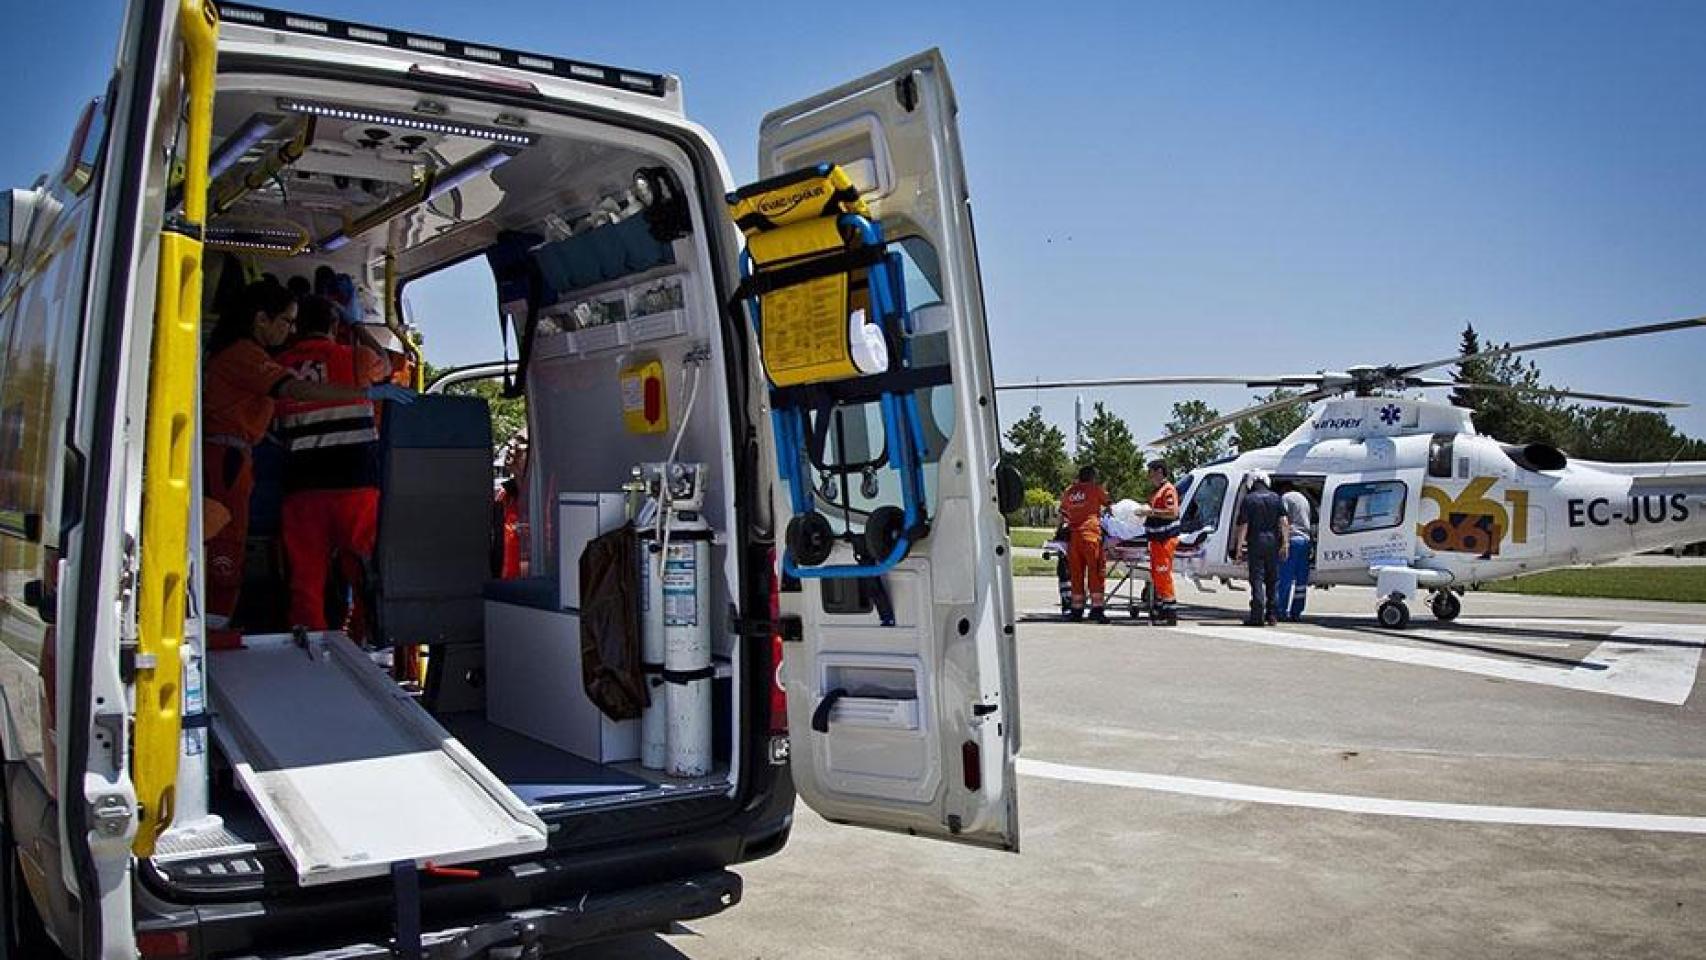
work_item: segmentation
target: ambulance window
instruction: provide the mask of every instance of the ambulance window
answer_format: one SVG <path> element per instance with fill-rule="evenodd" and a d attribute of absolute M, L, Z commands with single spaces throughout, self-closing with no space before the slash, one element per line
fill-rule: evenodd
<path fill-rule="evenodd" d="M 1181 530 L 1187 532 L 1206 528 L 1212 529 L 1217 526 L 1228 486 L 1228 478 L 1223 474 L 1205 474 L 1196 486 L 1194 495 L 1190 497 L 1181 519 Z"/>
<path fill-rule="evenodd" d="M 1408 487 L 1401 481 L 1376 481 L 1341 485 L 1335 490 L 1332 506 L 1330 527 L 1333 533 L 1342 535 L 1397 526 L 1403 521 Z"/>
<path fill-rule="evenodd" d="M 475 256 L 406 282 L 402 292 L 405 317 L 420 334 L 423 355 L 433 367 L 441 369 L 500 360 L 505 352 L 506 344 L 498 320 L 498 293 L 492 270 L 483 256 Z M 515 332 L 510 330 L 506 350 L 512 359 L 517 355 Z"/>
<path fill-rule="evenodd" d="M 876 402 L 843 407 L 823 420 L 813 417 L 813 428 L 823 430 L 822 458 L 812 457 L 818 475 L 813 478 L 815 491 L 827 514 L 834 518 L 849 508 L 857 514 L 866 514 L 883 505 L 904 506 L 898 474 L 887 464 L 887 445 L 880 406 Z M 915 392 L 925 443 L 923 470 L 925 507 L 928 513 L 934 514 L 939 459 L 952 429 L 954 412 L 950 387 L 939 387 Z"/>
<path fill-rule="evenodd" d="M 934 247 L 922 237 L 906 237 L 892 245 L 898 252 L 901 261 L 904 292 L 909 310 L 942 304 L 940 260 Z"/>
<path fill-rule="evenodd" d="M 898 477 L 886 463 L 885 435 L 880 407 L 874 403 L 841 408 L 840 417 L 813 418 L 814 428 L 823 430 L 822 459 L 814 458 L 814 465 L 820 472 L 814 485 L 827 514 L 834 516 L 849 509 L 862 515 L 884 505 L 904 505 Z M 906 305 L 912 316 L 912 334 L 907 341 L 913 368 L 947 367 L 950 363 L 947 318 L 943 297 L 940 260 L 934 247 L 923 237 L 904 237 L 890 245 L 899 257 Z M 924 497 L 927 512 L 934 514 L 938 461 L 954 432 L 956 415 L 952 384 L 917 389 L 914 393 L 924 445 Z M 846 471 L 845 493 L 841 471 Z M 860 468 L 873 463 L 878 464 L 868 470 Z"/>

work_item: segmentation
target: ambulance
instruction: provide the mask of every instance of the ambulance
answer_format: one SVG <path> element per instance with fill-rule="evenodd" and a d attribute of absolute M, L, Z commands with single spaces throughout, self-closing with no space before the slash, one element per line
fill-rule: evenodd
<path fill-rule="evenodd" d="M 735 183 L 716 142 L 685 115 L 681 81 L 669 75 L 234 3 L 131 0 L 109 86 L 84 109 L 59 169 L 0 195 L 0 889 L 4 958 L 519 958 L 720 912 L 742 897 L 736 865 L 777 853 L 787 842 L 796 793 L 828 821 L 1017 851 L 1015 618 L 1004 517 L 1018 487 L 999 467 L 998 425 L 969 198 L 945 64 L 934 50 L 768 114 L 759 133 L 758 186 Z M 521 576 L 500 580 L 488 563 L 494 451 L 486 401 L 451 389 L 381 406 L 380 540 L 366 568 L 370 635 L 296 631 L 270 614 L 284 590 L 277 539 L 258 513 L 247 537 L 243 613 L 224 631 L 207 621 L 201 374 L 207 333 L 253 278 L 346 277 L 350 312 L 401 335 L 410 284 L 468 269 L 489 273 L 493 302 L 459 319 L 501 345 L 486 370 L 528 403 Z M 611 534 L 638 553 L 637 576 L 588 565 Z"/>

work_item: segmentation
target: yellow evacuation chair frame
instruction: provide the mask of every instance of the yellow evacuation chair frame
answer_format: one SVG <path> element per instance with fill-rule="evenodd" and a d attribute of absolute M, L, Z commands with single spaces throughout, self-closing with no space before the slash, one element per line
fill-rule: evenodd
<path fill-rule="evenodd" d="M 183 213 L 169 220 L 162 231 L 146 425 L 138 612 L 138 645 L 132 775 L 141 810 L 132 850 L 139 856 L 151 855 L 158 837 L 171 823 L 175 806 L 176 777 L 181 747 L 181 677 L 187 583 L 193 456 L 196 433 L 203 234 L 205 230 L 218 16 L 207 0 L 180 0 L 181 67 L 186 105 Z"/>
<path fill-rule="evenodd" d="M 847 249 L 838 218 L 844 212 L 869 217 L 869 211 L 852 180 L 838 165 L 827 169 L 811 168 L 763 182 L 731 197 L 730 214 L 744 233 L 755 273 L 777 271 L 843 253 Z M 845 270 L 789 284 L 762 294 L 761 358 L 772 384 L 781 387 L 852 378 L 862 374 L 854 360 L 849 321 L 849 310 L 862 305 L 849 303 L 850 274 Z"/>

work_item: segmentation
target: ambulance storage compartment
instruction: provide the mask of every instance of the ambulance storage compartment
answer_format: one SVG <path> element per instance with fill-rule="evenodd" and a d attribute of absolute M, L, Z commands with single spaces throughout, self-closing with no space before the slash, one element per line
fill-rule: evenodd
<path fill-rule="evenodd" d="M 471 330 L 503 329 L 502 349 L 521 352 L 510 386 L 527 397 L 529 458 L 520 482 L 529 505 L 523 577 L 497 581 L 489 568 L 494 454 L 486 402 L 475 397 L 429 395 L 381 410 L 382 486 L 373 611 L 377 644 L 399 651 L 422 648 L 427 666 L 421 685 L 392 683 L 343 635 L 248 636 L 244 648 L 204 656 L 216 733 L 212 763 L 186 763 L 184 803 L 151 863 L 163 881 L 241 883 L 240 861 L 278 883 L 283 849 L 300 885 L 382 875 L 392 859 L 454 863 L 540 851 L 570 847 L 594 838 L 665 832 L 682 819 L 735 811 L 742 730 L 741 653 L 727 612 L 736 601 L 740 559 L 725 546 L 735 502 L 730 412 L 712 264 L 692 163 L 676 144 L 627 129 L 538 111 L 510 126 L 433 119 L 497 114 L 476 101 L 361 84 L 229 71 L 221 76 L 215 108 L 215 181 L 209 258 L 226 255 L 225 268 L 211 270 L 203 298 L 209 326 L 227 304 L 216 291 L 225 272 L 312 277 L 321 266 L 352 277 L 371 321 L 390 317 L 401 286 L 471 258 L 489 268 L 500 298 L 489 314 L 457 318 Z M 690 570 L 705 598 L 693 613 L 706 638 L 706 666 L 669 676 L 639 664 L 639 611 L 634 618 L 633 676 L 641 699 L 663 703 L 667 684 L 698 684 L 708 747 L 699 775 L 677 776 L 641 764 L 640 715 L 612 716 L 589 696 L 583 672 L 581 555 L 598 536 L 629 527 L 635 469 L 671 461 L 699 465 L 700 562 Z M 667 802 L 651 814 L 558 831 L 560 820 Z M 431 800 L 441 822 L 467 827 L 446 837 L 399 810 Z M 416 312 L 443 322 L 442 304 L 413 302 Z M 388 782 L 395 801 L 369 796 Z"/>

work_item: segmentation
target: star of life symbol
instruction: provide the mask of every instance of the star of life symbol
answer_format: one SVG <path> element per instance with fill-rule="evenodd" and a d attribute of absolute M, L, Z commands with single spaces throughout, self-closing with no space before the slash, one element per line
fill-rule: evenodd
<path fill-rule="evenodd" d="M 1389 426 L 1397 424 L 1401 418 L 1402 412 L 1401 408 L 1397 405 L 1393 404 L 1388 404 L 1379 410 L 1379 416 L 1383 423 Z"/>

